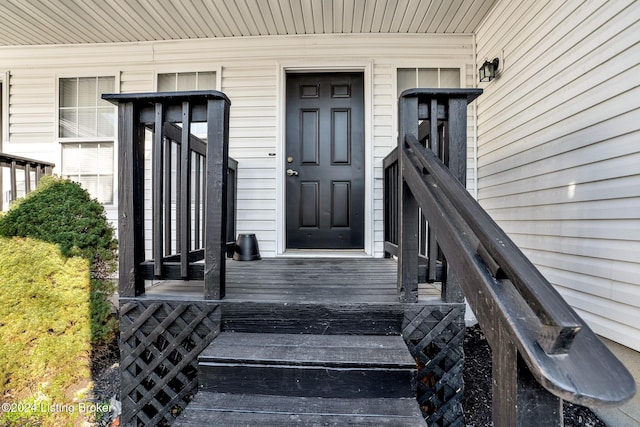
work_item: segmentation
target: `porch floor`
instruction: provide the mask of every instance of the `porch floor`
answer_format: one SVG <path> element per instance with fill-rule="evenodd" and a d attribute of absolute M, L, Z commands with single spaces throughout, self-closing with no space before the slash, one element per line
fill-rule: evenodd
<path fill-rule="evenodd" d="M 268 258 L 257 261 L 242 261 L 226 260 L 226 301 L 248 301 L 314 303 L 397 303 L 397 263 L 392 259 L 370 258 Z M 202 300 L 204 292 L 203 281 L 149 281 L 144 295 L 138 298 L 183 300 Z M 440 291 L 437 285 L 422 284 L 419 291 L 421 301 L 440 299 Z"/>

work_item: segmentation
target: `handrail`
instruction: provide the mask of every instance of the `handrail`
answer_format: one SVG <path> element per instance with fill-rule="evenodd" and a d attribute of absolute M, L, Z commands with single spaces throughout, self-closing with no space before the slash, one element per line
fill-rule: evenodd
<path fill-rule="evenodd" d="M 481 256 L 486 264 L 496 263 L 505 276 L 510 279 L 524 298 L 529 306 L 541 321 L 542 329 L 537 339 L 541 347 L 549 354 L 566 353 L 581 328 L 579 317 L 552 286 L 506 234 L 473 198 L 460 182 L 451 178 L 451 173 L 435 156 L 432 152 L 421 146 L 413 135 L 406 135 L 406 144 L 411 149 L 416 159 L 429 173 L 427 180 L 433 182 L 432 187 L 436 185 L 477 238 Z M 494 268 L 493 276 L 499 275 L 498 269 Z"/>
<path fill-rule="evenodd" d="M 562 424 L 561 399 L 588 406 L 618 406 L 635 395 L 635 381 L 629 372 L 468 192 L 465 188 L 464 159 L 466 155 L 466 104 L 480 93 L 475 90 L 446 90 L 414 89 L 403 93 L 400 100 L 400 129 L 398 146 L 383 160 L 385 185 L 385 251 L 398 257 L 398 294 L 402 302 L 417 301 L 418 217 L 420 210 L 426 219 L 435 241 L 429 243 L 442 253 L 451 277 L 443 279 L 443 300 L 454 302 L 444 292 L 448 281 L 463 292 L 492 348 L 493 402 L 493 421 L 496 426 L 533 425 L 556 425 Z"/>
<path fill-rule="evenodd" d="M 573 310 L 541 275 L 513 243 L 434 154 L 420 145 L 414 135 L 405 135 L 406 145 L 401 154 L 406 165 L 403 169 L 404 178 L 430 223 L 434 226 L 438 241 L 494 350 L 498 341 L 495 324 L 497 319 L 502 331 L 517 348 L 537 381 L 554 394 L 566 400 L 585 405 L 615 405 L 628 400 L 635 392 L 635 382 L 626 369 Z M 505 277 L 494 277 L 486 261 L 479 253 L 477 243 L 481 243 L 496 260 Z M 553 329 L 560 332 L 546 352 L 540 341 L 549 339 L 544 332 L 544 321 L 554 321 Z M 529 264 L 526 271 L 536 270 L 532 278 L 526 277 L 517 268 L 523 264 Z M 532 305 L 530 297 L 538 298 Z"/>
<path fill-rule="evenodd" d="M 9 168 L 9 180 L 10 202 L 13 202 L 18 196 L 18 185 L 17 170 L 24 170 L 24 194 L 30 192 L 38 183 L 42 176 L 51 174 L 55 164 L 50 162 L 45 162 L 38 160 L 17 156 L 5 153 L 0 153 L 0 169 L 5 168 Z M 3 207 L 3 195 L 0 195 L 0 211 Z M 2 174 L 0 174 L 0 184 L 2 184 Z M 4 191 L 4 186 L 0 185 L 0 190 Z"/>

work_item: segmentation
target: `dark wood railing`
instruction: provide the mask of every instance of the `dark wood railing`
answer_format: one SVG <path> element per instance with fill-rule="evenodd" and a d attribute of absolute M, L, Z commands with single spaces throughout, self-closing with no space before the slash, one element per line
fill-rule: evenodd
<path fill-rule="evenodd" d="M 228 156 L 228 125 L 230 100 L 218 91 L 195 91 L 137 94 L 107 94 L 102 97 L 119 105 L 119 182 L 120 194 L 119 203 L 120 297 L 138 296 L 144 292 L 144 280 L 204 280 L 204 299 L 222 299 L 225 293 L 225 259 L 228 247 L 235 239 L 235 205 L 237 162 Z M 151 251 L 145 248 L 145 195 L 151 198 Z M 151 184 L 145 187 L 145 151 L 151 152 Z M 206 123 L 206 141 L 191 134 L 194 123 Z M 152 259 L 145 259 L 149 251 Z"/>
<path fill-rule="evenodd" d="M 635 394 L 635 381 L 626 369 L 465 189 L 466 171 L 466 105 L 481 94 L 480 90 L 436 90 L 414 89 L 404 92 L 400 99 L 400 120 L 399 145 L 385 160 L 386 226 L 396 228 L 385 232 L 387 252 L 398 257 L 398 295 L 402 302 L 417 302 L 420 243 L 420 216 L 425 216 L 431 236 L 429 246 L 429 263 L 443 262 L 447 265 L 443 280 L 443 300 L 460 301 L 460 289 L 467 298 L 492 348 L 493 370 L 493 421 L 495 426 L 562 425 L 562 399 L 588 406 L 620 405 Z"/>
<path fill-rule="evenodd" d="M 42 176 L 51 174 L 55 164 L 27 158 L 20 157 L 4 153 L 0 153 L 0 189 L 2 192 L 0 199 L 0 210 L 3 210 L 5 202 L 11 203 L 19 197 L 33 190 L 37 185 Z M 8 169 L 8 186 L 3 180 Z"/>

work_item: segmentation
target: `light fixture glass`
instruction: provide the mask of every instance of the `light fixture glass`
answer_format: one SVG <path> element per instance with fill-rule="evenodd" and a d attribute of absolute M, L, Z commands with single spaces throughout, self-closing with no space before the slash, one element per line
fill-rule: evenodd
<path fill-rule="evenodd" d="M 495 78 L 499 63 L 499 59 L 497 57 L 491 61 L 486 60 L 483 64 L 479 69 L 479 74 L 480 82 L 489 82 Z"/>

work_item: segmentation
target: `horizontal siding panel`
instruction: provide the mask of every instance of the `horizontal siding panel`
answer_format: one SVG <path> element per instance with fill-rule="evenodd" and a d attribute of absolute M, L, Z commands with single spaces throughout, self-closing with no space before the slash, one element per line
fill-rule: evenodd
<path fill-rule="evenodd" d="M 608 318 L 603 312 L 593 313 L 577 309 L 578 314 L 591 326 L 595 333 L 620 343 L 629 343 L 625 346 L 637 351 L 640 351 L 640 341 L 634 339 L 636 327 L 621 323 L 615 322 Z"/>
<path fill-rule="evenodd" d="M 613 252 L 611 257 L 604 258 L 608 253 L 602 252 L 596 257 L 592 257 L 582 254 L 577 255 L 566 253 L 559 254 L 550 252 L 525 249 L 526 253 L 535 263 L 543 268 L 566 272 L 579 271 L 572 280 L 567 275 L 562 280 L 554 281 L 552 276 L 546 279 L 561 286 L 566 286 L 570 283 L 581 283 L 585 277 L 590 277 L 592 281 L 599 281 L 602 285 L 612 289 L 612 283 L 625 283 L 632 284 L 640 272 L 640 266 L 634 263 L 635 260 L 614 260 L 613 258 L 617 253 Z M 624 303 L 636 305 L 640 304 L 640 298 L 626 301 Z M 589 293 L 588 288 L 581 285 L 575 289 Z M 611 292 L 599 294 L 599 296 L 611 298 Z M 636 260 L 638 252 L 636 249 Z"/>
<path fill-rule="evenodd" d="M 242 178 L 238 180 L 238 186 L 243 189 L 264 189 L 275 188 L 276 184 L 275 176 L 271 178 L 259 179 L 246 179 Z"/>
<path fill-rule="evenodd" d="M 237 212 L 237 221 L 253 221 L 257 220 L 270 221 L 276 221 L 276 211 L 273 209 L 261 209 L 257 208 L 255 209 L 242 209 Z"/>
<path fill-rule="evenodd" d="M 489 210 L 507 207 L 546 205 L 551 201 L 559 203 L 581 202 L 595 200 L 607 200 L 636 197 L 640 196 L 640 175 L 634 175 L 622 177 L 611 176 L 610 179 L 593 176 L 589 176 L 593 168 L 585 166 L 572 173 L 572 170 L 563 171 L 563 173 L 544 175 L 536 179 L 529 179 L 482 189 L 483 206 Z M 595 180 L 592 182 L 581 182 L 581 178 Z M 554 181 L 551 175 L 563 175 Z M 629 167 L 630 160 L 621 163 Z"/>
<path fill-rule="evenodd" d="M 511 235 L 516 233 L 523 234 L 528 234 L 540 236 L 564 236 L 568 238 L 601 239 L 640 241 L 640 227 L 637 227 L 637 219 L 619 220 L 614 221 L 609 218 L 605 220 L 585 220 L 581 219 L 573 220 L 533 220 L 522 221 L 518 219 L 514 220 L 501 220 L 499 225 Z"/>
<path fill-rule="evenodd" d="M 524 221 L 539 220 L 593 220 L 597 219 L 604 220 L 633 219 L 638 219 L 638 214 L 640 207 L 640 198 L 631 198 L 616 200 L 599 202 L 595 201 L 560 204 L 550 204 L 542 206 L 536 206 L 534 210 L 529 207 L 512 207 L 500 209 L 494 209 L 490 211 L 490 215 L 499 222 L 502 220 L 520 220 Z"/>
<path fill-rule="evenodd" d="M 236 160 L 241 164 L 243 169 L 254 169 L 252 168 L 263 169 L 272 168 L 272 174 L 275 169 L 275 160 L 273 157 L 257 158 L 242 158 L 237 156 Z"/>
<path fill-rule="evenodd" d="M 237 151 L 241 149 L 255 147 L 275 146 L 275 141 L 273 137 L 262 137 L 254 136 L 251 138 L 242 138 L 238 137 L 233 139 L 230 143 L 230 156 L 234 156 Z"/>
<path fill-rule="evenodd" d="M 239 228 L 245 229 L 247 230 L 251 230 L 251 232 L 256 232 L 260 231 L 261 232 L 265 231 L 268 232 L 275 229 L 275 221 L 261 221 L 253 220 L 247 221 L 238 219 L 237 223 Z"/>
<path fill-rule="evenodd" d="M 239 167 L 238 172 L 238 180 L 247 178 L 256 179 L 272 179 L 275 175 L 274 168 L 255 168 L 249 169 L 247 168 Z"/>
<path fill-rule="evenodd" d="M 628 303 L 632 301 L 632 305 L 636 306 L 640 306 L 638 302 L 640 299 L 640 288 L 632 283 L 616 282 L 612 282 L 611 297 L 612 300 L 624 303 Z"/>
<path fill-rule="evenodd" d="M 640 324 L 640 310 L 635 306 L 614 302 L 606 299 L 599 299 L 587 298 L 584 293 L 565 289 L 561 289 L 561 293 L 568 302 L 580 310 L 596 314 L 607 313 L 607 318 L 617 323 L 629 326 L 635 326 Z"/>
<path fill-rule="evenodd" d="M 150 92 L 155 91 L 154 84 L 154 73 L 150 70 L 134 70 L 130 71 L 123 71 L 120 75 L 120 93 L 127 93 Z"/>
<path fill-rule="evenodd" d="M 237 201 L 250 200 L 275 200 L 275 188 L 265 189 L 246 189 L 239 186 L 237 194 Z M 244 206 L 240 205 L 237 207 L 241 208 Z"/>
<path fill-rule="evenodd" d="M 272 138 L 273 142 L 273 146 L 275 146 L 275 127 L 248 127 L 234 126 L 232 125 L 233 121 L 230 119 L 230 148 L 234 145 L 236 139 L 249 138 L 249 139 L 256 138 L 263 138 L 267 137 Z"/>

